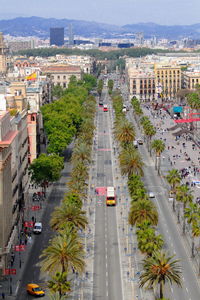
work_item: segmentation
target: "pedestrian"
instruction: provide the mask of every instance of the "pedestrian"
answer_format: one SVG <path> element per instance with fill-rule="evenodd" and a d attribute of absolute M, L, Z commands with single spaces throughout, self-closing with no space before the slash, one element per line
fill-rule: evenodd
<path fill-rule="evenodd" d="M 2 292 L 2 299 L 5 299 L 5 294 L 6 293 Z"/>

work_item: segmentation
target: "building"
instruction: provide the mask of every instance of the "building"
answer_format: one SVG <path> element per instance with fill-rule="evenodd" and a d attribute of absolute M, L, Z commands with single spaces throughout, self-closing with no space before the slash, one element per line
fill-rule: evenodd
<path fill-rule="evenodd" d="M 69 24 L 68 32 L 69 34 L 69 45 L 72 46 L 74 45 L 74 38 L 72 24 Z"/>
<path fill-rule="evenodd" d="M 162 98 L 166 100 L 170 100 L 175 98 L 177 93 L 181 88 L 181 66 L 174 64 L 155 64 L 154 70 L 155 72 L 156 84 L 156 88 L 161 90 L 158 92 L 162 94 Z"/>
<path fill-rule="evenodd" d="M 68 84 L 70 80 L 71 76 L 75 76 L 79 81 L 81 79 L 81 75 L 82 73 L 81 68 L 77 66 L 59 65 L 53 65 L 49 66 L 41 68 L 44 74 L 48 75 L 51 80 L 53 85 L 59 85 L 63 87 L 63 88 L 67 88 Z"/>
<path fill-rule="evenodd" d="M 130 96 L 131 98 L 134 96 L 143 101 L 149 100 L 153 101 L 154 100 L 156 96 L 155 81 L 155 75 L 152 69 L 145 70 L 141 69 L 133 69 L 133 68 L 128 70 L 128 83 Z"/>
<path fill-rule="evenodd" d="M 7 70 L 7 63 L 6 58 L 7 48 L 4 41 L 3 36 L 3 35 L 0 31 L 0 75 L 1 73 L 5 74 Z"/>
<path fill-rule="evenodd" d="M 183 86 L 181 86 L 185 89 L 194 89 L 196 85 L 200 85 L 200 72 L 199 70 L 196 70 L 192 71 L 183 71 L 182 74 L 182 80 Z"/>
<path fill-rule="evenodd" d="M 12 41 L 8 42 L 8 45 L 10 52 L 14 52 L 22 50 L 33 49 L 35 48 L 35 45 L 34 40 L 18 40 L 16 41 Z"/>
<path fill-rule="evenodd" d="M 62 26 L 61 28 L 57 27 L 58 28 L 50 28 L 50 45 L 61 46 L 65 45 L 64 44 L 64 29 Z"/>

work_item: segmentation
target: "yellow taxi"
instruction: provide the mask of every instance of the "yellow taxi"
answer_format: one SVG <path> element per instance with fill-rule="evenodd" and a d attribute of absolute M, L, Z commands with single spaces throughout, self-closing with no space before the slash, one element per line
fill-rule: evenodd
<path fill-rule="evenodd" d="M 27 283 L 26 289 L 28 294 L 38 297 L 42 297 L 45 296 L 45 293 L 43 289 L 38 285 L 33 283 L 29 283 L 28 285 Z"/>

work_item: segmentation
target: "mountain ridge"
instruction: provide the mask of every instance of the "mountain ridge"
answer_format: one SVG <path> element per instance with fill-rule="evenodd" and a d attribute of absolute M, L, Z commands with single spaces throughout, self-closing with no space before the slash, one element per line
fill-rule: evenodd
<path fill-rule="evenodd" d="M 119 37 L 124 34 L 134 34 L 138 32 L 143 32 L 145 37 L 148 38 L 154 36 L 158 38 L 164 38 L 175 39 L 189 37 L 195 39 L 200 39 L 200 23 L 189 25 L 162 25 L 151 22 L 146 23 L 142 22 L 134 24 L 128 24 L 121 26 L 91 21 L 68 19 L 45 18 L 34 16 L 30 17 L 18 17 L 11 19 L 4 20 L 0 20 L 0 30 L 5 34 L 9 34 L 13 36 L 34 36 L 42 38 L 49 38 L 49 31 L 50 27 L 65 27 L 65 35 L 67 36 L 68 32 L 68 28 L 69 24 L 72 24 L 74 34 L 77 35 L 87 37 L 99 37 L 104 38 Z"/>

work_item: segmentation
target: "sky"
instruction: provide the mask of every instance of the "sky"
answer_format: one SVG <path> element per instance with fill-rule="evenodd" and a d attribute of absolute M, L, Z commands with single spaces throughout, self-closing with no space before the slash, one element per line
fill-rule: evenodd
<path fill-rule="evenodd" d="M 50 17 L 62 19 L 61 18 L 80 20 L 93 21 L 118 25 L 133 24 L 143 22 L 151 22 L 164 25 L 186 25 L 200 23 L 200 0 L 34 0 L 30 1 L 24 0 L 0 0 L 0 19 L 9 19 L 19 17 L 39 16 L 48 18 Z"/>

